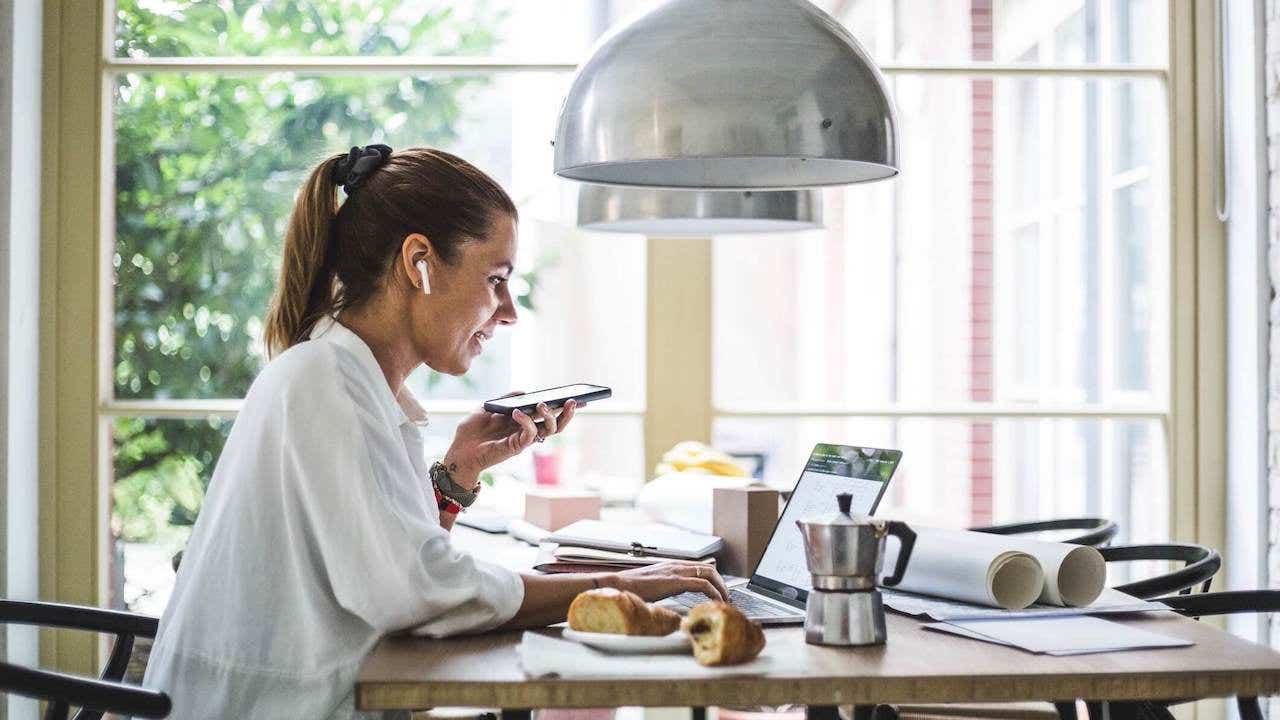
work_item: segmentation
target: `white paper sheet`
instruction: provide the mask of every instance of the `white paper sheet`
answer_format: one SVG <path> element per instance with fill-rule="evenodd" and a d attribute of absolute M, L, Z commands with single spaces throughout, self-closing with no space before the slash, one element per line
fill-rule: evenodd
<path fill-rule="evenodd" d="M 1139 600 L 1121 593 L 1108 591 L 1087 607 L 1060 607 L 1038 604 L 1019 610 L 1009 610 L 934 597 L 903 592 L 881 588 L 884 604 L 892 610 L 910 616 L 938 621 L 980 619 L 994 619 L 1040 617 L 1065 617 L 1083 615 L 1098 615 L 1140 613 L 1161 611 L 1170 612 L 1169 607 L 1162 603 Z"/>
<path fill-rule="evenodd" d="M 698 664 L 691 655 L 668 655 L 640 654 L 628 655 L 603 653 L 577 643 L 532 632 L 525 632 L 517 651 L 522 668 L 532 677 L 555 675 L 565 678 L 717 677 L 722 676 L 748 676 L 765 674 L 773 664 L 767 650 L 752 662 L 736 666 L 706 667 Z"/>
<path fill-rule="evenodd" d="M 1195 644 L 1190 641 L 1163 635 L 1139 628 L 1094 617 L 1078 616 L 1072 617 L 1021 618 L 1002 620 L 955 621 L 925 625 L 928 629 L 956 634 L 1015 647 L 1035 653 L 1055 655 L 1068 655 L 1156 648 L 1186 647 Z"/>
<path fill-rule="evenodd" d="M 511 519 L 508 524 L 507 531 L 510 536 L 516 539 L 523 541 L 532 545 L 538 545 L 551 535 L 550 531 L 539 527 L 522 519 Z"/>

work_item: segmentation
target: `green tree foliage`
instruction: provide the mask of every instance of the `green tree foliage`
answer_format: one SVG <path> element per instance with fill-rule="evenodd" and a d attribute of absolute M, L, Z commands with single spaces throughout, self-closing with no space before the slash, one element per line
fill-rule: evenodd
<path fill-rule="evenodd" d="M 160 72 L 119 76 L 115 89 L 115 359 L 113 378 L 115 397 L 126 399 L 242 397 L 262 365 L 261 320 L 276 279 L 284 227 L 296 191 L 311 168 L 326 155 L 370 142 L 447 147 L 457 139 L 456 124 L 466 99 L 489 82 L 484 76 L 407 77 L 394 75 L 301 76 L 291 73 L 246 75 Z M 116 53 L 123 56 L 400 55 L 415 53 L 481 55 L 492 49 L 496 14 L 456 15 L 448 4 L 405 0 L 117 0 Z M 152 541 L 193 521 L 230 423 L 215 421 L 163 421 L 126 418 L 115 422 L 114 532 L 127 541 Z"/>

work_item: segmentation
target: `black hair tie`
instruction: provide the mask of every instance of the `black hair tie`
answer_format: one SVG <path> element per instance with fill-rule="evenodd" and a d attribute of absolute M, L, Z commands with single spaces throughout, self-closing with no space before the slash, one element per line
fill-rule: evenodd
<path fill-rule="evenodd" d="M 352 147 L 347 157 L 341 159 L 333 166 L 332 179 L 335 184 L 342 186 L 348 196 L 363 183 L 369 175 L 388 161 L 393 151 L 391 147 L 384 144 L 372 144 L 364 147 Z"/>

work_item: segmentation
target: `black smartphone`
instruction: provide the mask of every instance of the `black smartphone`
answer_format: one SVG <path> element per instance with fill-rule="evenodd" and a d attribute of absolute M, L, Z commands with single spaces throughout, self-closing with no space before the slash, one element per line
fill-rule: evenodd
<path fill-rule="evenodd" d="M 568 400 L 573 399 L 580 405 L 587 402 L 611 397 L 611 389 L 603 386 L 587 384 L 574 384 L 485 401 L 483 406 L 486 411 L 510 416 L 516 408 L 533 417 L 537 404 L 544 403 L 553 410 L 563 406 Z"/>

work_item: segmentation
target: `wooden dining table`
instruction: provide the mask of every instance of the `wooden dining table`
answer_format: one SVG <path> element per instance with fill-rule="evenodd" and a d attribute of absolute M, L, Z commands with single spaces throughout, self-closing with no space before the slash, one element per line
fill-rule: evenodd
<path fill-rule="evenodd" d="M 366 658 L 356 682 L 356 702 L 359 710 L 420 709 L 443 706 L 500 709 L 505 720 L 527 720 L 530 710 L 543 708 L 686 707 L 804 704 L 812 720 L 832 720 L 839 706 L 851 705 L 1091 700 L 1120 701 L 1262 696 L 1280 693 L 1280 653 L 1226 633 L 1213 625 L 1162 611 L 1110 619 L 1195 643 L 1188 647 L 1053 657 L 924 629 L 922 621 L 890 613 L 887 619 L 888 641 L 883 647 L 835 648 L 806 644 L 801 626 L 768 629 L 766 651 L 772 659 L 766 674 L 748 677 L 572 679 L 527 676 L 516 656 L 522 633 L 504 632 L 442 640 L 402 636 L 385 637 Z M 534 550 L 509 539 L 458 527 L 458 543 L 517 568 L 531 564 Z M 550 628 L 538 631 L 557 636 L 562 630 Z"/>

